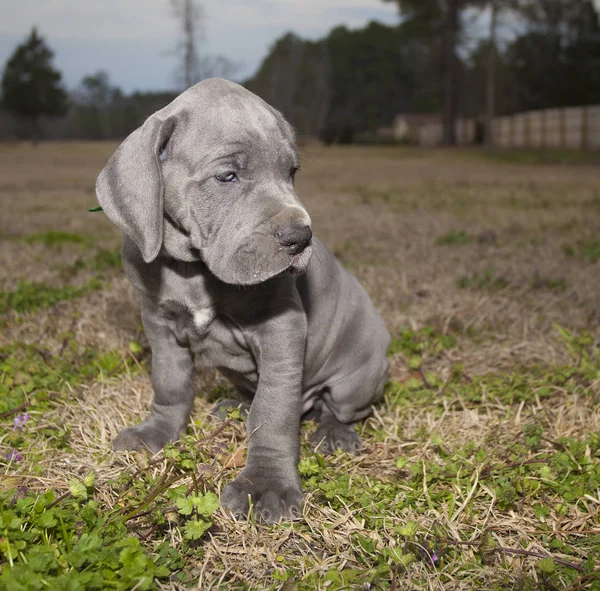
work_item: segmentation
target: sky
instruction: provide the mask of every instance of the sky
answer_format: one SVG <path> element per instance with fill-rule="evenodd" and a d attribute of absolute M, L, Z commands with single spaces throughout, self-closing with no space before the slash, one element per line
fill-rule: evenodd
<path fill-rule="evenodd" d="M 77 87 L 83 77 L 101 70 L 108 72 L 112 84 L 127 92 L 134 90 L 161 90 L 174 88 L 177 61 L 173 53 L 178 38 L 177 21 L 173 16 L 169 0 L 20 0 L 0 0 L 0 68 L 4 64 L 18 43 L 22 42 L 35 24 L 55 54 L 55 65 L 63 74 L 63 80 L 68 90 Z M 253 74 L 267 54 L 271 44 L 284 33 L 292 31 L 304 38 L 318 39 L 339 23 L 355 29 L 373 20 L 391 25 L 399 22 L 396 3 L 379 0 L 204 0 L 205 39 L 202 49 L 209 54 L 220 54 L 241 65 L 237 79 L 242 80 Z"/>

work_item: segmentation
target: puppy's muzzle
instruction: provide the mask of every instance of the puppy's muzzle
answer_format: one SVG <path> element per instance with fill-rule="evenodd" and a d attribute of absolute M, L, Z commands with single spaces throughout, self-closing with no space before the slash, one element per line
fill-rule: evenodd
<path fill-rule="evenodd" d="M 312 229 L 308 226 L 290 225 L 278 230 L 275 235 L 280 244 L 284 247 L 291 256 L 297 255 L 303 252 L 311 242 L 312 238 Z"/>

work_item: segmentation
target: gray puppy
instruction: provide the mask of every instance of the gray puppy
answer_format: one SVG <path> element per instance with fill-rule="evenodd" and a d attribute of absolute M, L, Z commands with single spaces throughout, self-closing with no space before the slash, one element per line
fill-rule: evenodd
<path fill-rule="evenodd" d="M 152 116 L 120 145 L 97 179 L 97 196 L 106 214 L 124 232 L 122 256 L 125 273 L 141 295 L 142 321 L 152 349 L 152 383 L 154 391 L 151 413 L 141 424 L 122 430 L 114 441 L 114 448 L 156 451 L 185 432 L 194 400 L 193 355 L 206 367 L 216 367 L 252 402 L 246 422 L 249 436 L 247 462 L 240 475 L 223 490 L 222 504 L 236 515 L 247 515 L 249 494 L 257 512 L 267 523 L 298 515 L 303 497 L 297 470 L 300 418 L 310 410 L 320 423 L 314 439 L 326 451 L 359 449 L 361 441 L 351 424 L 367 416 L 382 392 L 388 366 L 386 351 L 390 339 L 383 322 L 361 286 L 312 235 L 311 220 L 294 192 L 294 176 L 300 165 L 293 130 L 280 113 L 243 87 L 218 78 L 199 83 Z"/>

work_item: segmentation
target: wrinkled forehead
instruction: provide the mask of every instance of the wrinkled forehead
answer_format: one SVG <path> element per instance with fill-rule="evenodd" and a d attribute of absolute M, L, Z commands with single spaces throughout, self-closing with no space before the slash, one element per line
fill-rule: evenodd
<path fill-rule="evenodd" d="M 212 151 L 220 146 L 233 145 L 247 145 L 253 152 L 269 156 L 285 157 L 291 159 L 297 159 L 295 136 L 292 128 L 280 114 L 255 95 L 243 89 L 213 96 L 206 100 L 195 101 L 190 107 L 190 125 L 186 126 L 186 134 L 189 140 L 196 144 L 210 147 Z"/>
<path fill-rule="evenodd" d="M 278 138 L 285 140 L 292 144 L 294 143 L 294 135 L 290 125 L 286 122 L 282 116 L 256 96 L 249 93 L 229 93 L 215 105 L 217 118 L 222 122 L 224 127 L 236 131 L 242 130 L 267 140 Z"/>

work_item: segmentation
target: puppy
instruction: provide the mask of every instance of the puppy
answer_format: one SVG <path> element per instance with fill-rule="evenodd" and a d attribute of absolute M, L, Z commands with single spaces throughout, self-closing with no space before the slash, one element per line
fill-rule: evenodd
<path fill-rule="evenodd" d="M 294 178 L 300 166 L 293 130 L 280 113 L 243 87 L 219 78 L 198 83 L 152 116 L 120 145 L 98 177 L 96 187 L 98 199 L 106 214 L 123 232 L 122 257 L 125 273 L 140 293 L 143 325 L 152 349 L 152 382 L 154 394 L 150 415 L 140 424 L 122 430 L 114 441 L 114 449 L 158 450 L 185 432 L 194 400 L 193 361 L 195 354 L 204 366 L 218 368 L 251 403 L 247 419 L 248 451 L 245 469 L 223 491 L 222 504 L 236 515 L 247 515 L 249 494 L 257 512 L 267 523 L 297 516 L 301 509 L 302 495 L 298 471 L 300 418 L 309 411 L 320 422 L 314 440 L 326 453 L 337 448 L 353 453 L 362 444 L 351 424 L 367 416 L 382 392 L 388 369 L 386 353 L 390 338 L 382 320 L 362 287 L 312 234 L 310 218 L 294 191 Z"/>

